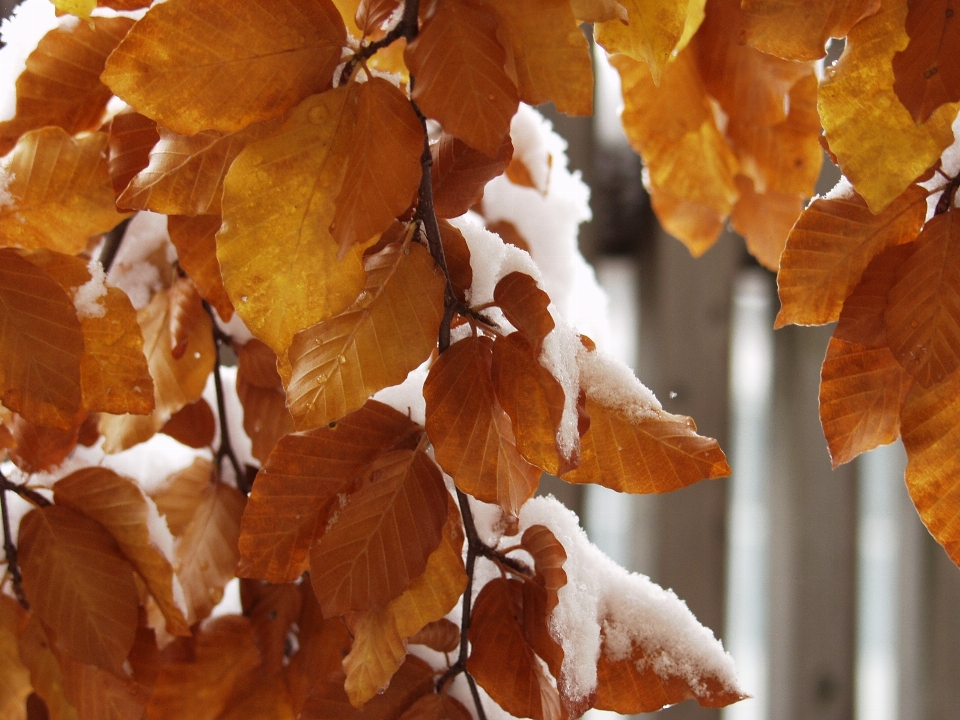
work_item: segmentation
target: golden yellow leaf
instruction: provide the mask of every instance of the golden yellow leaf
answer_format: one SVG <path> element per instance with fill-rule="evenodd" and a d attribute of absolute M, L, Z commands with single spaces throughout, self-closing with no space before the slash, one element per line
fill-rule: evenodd
<path fill-rule="evenodd" d="M 208 129 L 232 133 L 252 123 L 278 116 L 308 96 L 328 88 L 346 42 L 345 30 L 337 10 L 329 0 L 303 0 L 280 11 L 271 0 L 176 0 L 154 5 L 109 56 L 101 80 L 139 112 L 186 136 Z"/>
<path fill-rule="evenodd" d="M 726 216 L 708 204 L 679 198 L 651 184 L 649 191 L 652 206 L 661 225 L 669 234 L 682 241 L 694 258 L 699 257 L 713 246 L 726 223 Z"/>
<path fill-rule="evenodd" d="M 4 244 L 28 248 L 46 248 L 74 255 L 86 248 L 89 236 L 109 231 L 127 216 L 116 210 L 112 185 L 108 171 L 107 152 L 108 136 L 104 133 L 93 133 L 78 139 L 71 138 L 62 128 L 48 127 L 25 133 L 0 165 L 0 175 L 7 175 L 5 190 L 10 199 L 0 207 L 0 234 Z"/>
<path fill-rule="evenodd" d="M 277 132 L 247 146 L 233 163 L 224 183 L 223 224 L 217 236 L 217 249 L 223 280 L 235 308 L 252 332 L 279 355 L 284 354 L 296 332 L 345 310 L 363 289 L 362 247 L 356 245 L 340 261 L 329 228 L 335 213 L 335 200 L 343 183 L 356 112 L 354 90 L 344 87 L 310 97 L 298 106 Z M 272 239 L 268 244 L 262 241 L 265 233 Z"/>
<path fill-rule="evenodd" d="M 760 50 L 786 59 L 806 61 L 819 59 L 826 55 L 825 46 L 831 37 L 842 38 L 862 19 L 877 12 L 880 6 L 880 0 L 829 0 L 813 3 L 802 0 L 744 0 L 744 36 L 747 43 Z"/>
<path fill-rule="evenodd" d="M 60 12 L 75 15 L 83 19 L 90 19 L 90 13 L 97 7 L 97 0 L 51 0 Z"/>
<path fill-rule="evenodd" d="M 618 0 L 569 0 L 576 19 L 581 22 L 598 23 L 615 19 L 625 23 L 628 19 L 628 11 Z"/>
<path fill-rule="evenodd" d="M 171 310 L 168 291 L 161 291 L 154 296 L 150 303 L 138 312 L 138 319 L 144 338 L 144 351 L 155 388 L 155 407 L 150 415 L 115 415 L 101 414 L 100 429 L 105 438 L 103 449 L 108 453 L 121 451 L 148 439 L 164 425 L 176 411 L 198 399 L 213 368 L 216 351 L 212 334 L 212 322 L 206 313 L 202 313 L 190 334 L 183 356 L 178 360 L 172 356 L 173 344 L 170 332 L 170 318 Z"/>
<path fill-rule="evenodd" d="M 173 569 L 168 559 L 150 538 L 148 505 L 143 493 L 134 481 L 118 475 L 109 469 L 92 467 L 79 470 L 60 480 L 54 486 L 54 498 L 57 505 L 66 506 L 100 523 L 113 537 L 122 552 L 144 580 L 166 619 L 166 631 L 173 635 L 189 635 L 190 631 L 182 610 L 175 601 L 173 585 Z"/>
<path fill-rule="evenodd" d="M 27 58 L 26 67 L 16 80 L 17 96 L 16 116 L 0 123 L 0 155 L 6 154 L 24 132 L 47 126 L 59 126 L 72 135 L 98 127 L 112 93 L 100 82 L 100 75 L 107 57 L 133 24 L 129 18 L 100 18 L 74 25 L 57 27 L 46 34 Z"/>
<path fill-rule="evenodd" d="M 941 106 L 926 123 L 918 126 L 893 90 L 894 72 L 891 63 L 896 52 L 905 48 L 908 42 L 904 24 L 907 12 L 907 0 L 883 0 L 881 10 L 876 14 L 861 21 L 850 31 L 843 54 L 838 62 L 827 70 L 819 92 L 819 111 L 831 152 L 835 155 L 844 174 L 864 198 L 871 211 L 878 213 L 894 200 L 922 173 L 935 162 L 945 148 L 954 141 L 951 125 L 960 107 L 955 103 Z"/>
<path fill-rule="evenodd" d="M 898 97 L 917 123 L 925 123 L 936 109 L 945 103 L 960 101 L 960 73 L 955 59 L 960 51 L 960 33 L 955 15 L 957 8 L 952 0 L 927 0 L 909 3 L 905 29 L 910 38 L 909 45 L 893 57 L 893 68 L 895 76 L 894 89 Z"/>
<path fill-rule="evenodd" d="M 444 282 L 429 252 L 416 242 L 405 247 L 395 243 L 365 260 L 367 280 L 363 296 L 356 304 L 342 313 L 295 335 L 288 354 L 292 372 L 287 385 L 288 405 L 299 430 L 328 424 L 361 407 L 371 395 L 383 388 L 401 383 L 409 372 L 424 362 L 435 348 L 443 310 Z"/>
<path fill-rule="evenodd" d="M 363 34 L 357 24 L 356 19 L 357 12 L 359 8 L 360 0 L 332 0 L 339 12 L 347 30 L 354 37 L 358 39 L 362 37 Z"/>
<path fill-rule="evenodd" d="M 21 660 L 18 647 L 20 635 L 26 622 L 26 614 L 14 599 L 6 595 L 0 595 L 0 715 L 7 720 L 26 720 L 25 707 L 25 700 L 32 690 L 29 671 Z"/>
<path fill-rule="evenodd" d="M 108 532 L 96 522 L 68 508 L 54 505 L 31 511 L 21 520 L 18 545 L 24 589 L 33 610 L 55 634 L 57 646 L 76 660 L 119 673 L 133 644 L 137 625 L 138 595 L 133 579 L 133 568 Z"/>
<path fill-rule="evenodd" d="M 687 20 L 689 0 L 624 0 L 623 4 L 627 11 L 629 25 L 618 19 L 598 23 L 595 27 L 595 40 L 610 54 L 621 53 L 638 62 L 646 62 L 655 85 L 659 85 L 664 68 L 678 47 L 683 36 Z"/>

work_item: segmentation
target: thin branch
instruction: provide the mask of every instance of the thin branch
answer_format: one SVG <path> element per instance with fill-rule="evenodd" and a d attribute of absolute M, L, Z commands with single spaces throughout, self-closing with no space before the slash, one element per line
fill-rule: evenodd
<path fill-rule="evenodd" d="M 14 595 L 23 608 L 29 612 L 30 607 L 22 587 L 22 577 L 19 567 L 17 550 L 12 539 L 6 493 L 6 487 L 0 490 L 0 513 L 2 513 L 2 519 L 4 542 L 4 550 L 8 572 L 10 573 Z"/>
<path fill-rule="evenodd" d="M 13 492 L 36 507 L 40 508 L 52 505 L 51 501 L 38 492 L 29 488 L 24 485 L 20 485 L 11 481 L 0 472 L 0 490 L 8 490 Z"/>
<path fill-rule="evenodd" d="M 944 189 L 935 209 L 935 215 L 940 215 L 946 213 L 954 205 L 954 201 L 958 188 L 960 188 L 960 174 L 950 180 Z"/>
<path fill-rule="evenodd" d="M 405 4 L 404 13 L 400 21 L 380 40 L 362 46 L 345 65 L 338 81 L 338 86 L 342 86 L 350 80 L 358 65 L 363 63 L 381 49 L 385 48 L 403 36 L 409 43 L 417 36 L 418 28 L 419 0 L 411 0 Z"/>
<path fill-rule="evenodd" d="M 128 226 L 132 218 L 127 218 L 105 234 L 104 244 L 101 250 L 98 260 L 103 267 L 105 272 L 109 272 L 117 254 L 126 232 Z"/>

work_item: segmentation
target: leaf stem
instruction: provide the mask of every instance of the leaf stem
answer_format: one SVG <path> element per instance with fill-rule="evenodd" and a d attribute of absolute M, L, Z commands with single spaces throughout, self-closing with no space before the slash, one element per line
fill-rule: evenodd
<path fill-rule="evenodd" d="M 22 577 L 19 567 L 17 549 L 12 539 L 6 493 L 9 485 L 13 485 L 0 473 L 3 485 L 0 491 L 0 512 L 2 519 L 4 542 L 4 550 L 8 572 L 11 576 L 14 595 L 20 604 L 25 610 L 30 611 L 30 606 L 22 587 Z"/>
<path fill-rule="evenodd" d="M 951 178 L 945 187 L 935 209 L 935 215 L 940 215 L 945 213 L 953 207 L 954 201 L 958 188 L 960 188 L 960 173 L 955 177 Z"/>
<path fill-rule="evenodd" d="M 104 244 L 99 255 L 98 259 L 103 268 L 105 273 L 109 272 L 124 238 L 127 229 L 132 218 L 127 218 L 121 222 L 111 230 L 105 234 Z"/>

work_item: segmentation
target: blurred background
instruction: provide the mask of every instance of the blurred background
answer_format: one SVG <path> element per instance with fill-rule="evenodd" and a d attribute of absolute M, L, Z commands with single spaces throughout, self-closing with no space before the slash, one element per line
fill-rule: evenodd
<path fill-rule="evenodd" d="M 898 442 L 832 471 L 818 416 L 819 371 L 832 327 L 771 329 L 778 305 L 774 275 L 756 265 L 732 230 L 698 261 L 659 227 L 641 182 L 641 161 L 628 145 L 619 124 L 619 79 L 599 52 L 596 61 L 596 111 L 594 117 L 571 119 L 541 107 L 568 142 L 570 162 L 592 188 L 593 221 L 581 227 L 580 245 L 609 296 L 614 351 L 653 390 L 668 411 L 695 417 L 700 433 L 719 439 L 733 468 L 732 478 L 706 482 L 663 496 L 627 496 L 599 487 L 580 487 L 547 478 L 543 487 L 578 512 L 592 540 L 622 565 L 676 591 L 702 623 L 713 629 L 736 660 L 743 686 L 755 696 L 723 711 L 701 709 L 689 701 L 658 714 L 665 720 L 803 720 L 943 720 L 960 717 L 960 573 L 921 524 L 902 483 L 906 456 Z M 840 174 L 827 160 L 817 191 L 830 190 Z M 7 17 L 17 1 L 0 0 L 0 17 Z M 604 720 L 614 714 L 591 710 L 588 720 Z"/>

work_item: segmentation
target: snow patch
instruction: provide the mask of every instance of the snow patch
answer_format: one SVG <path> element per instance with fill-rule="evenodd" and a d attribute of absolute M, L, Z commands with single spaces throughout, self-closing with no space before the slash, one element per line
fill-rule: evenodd
<path fill-rule="evenodd" d="M 107 289 L 105 285 L 106 274 L 102 265 L 97 259 L 91 259 L 87 267 L 92 278 L 74 290 L 74 304 L 79 318 L 96 318 L 103 317 L 106 313 L 106 308 L 99 300 L 107 295 Z"/>
<path fill-rule="evenodd" d="M 25 69 L 27 58 L 47 32 L 59 26 L 62 22 L 56 17 L 55 8 L 49 0 L 26 0 L 13 9 L 13 14 L 0 24 L 0 40 L 5 43 L 0 52 L 0 122 L 12 119 L 16 113 L 16 81 Z"/>
<path fill-rule="evenodd" d="M 167 230 L 167 219 L 165 215 L 142 211 L 134 216 L 127 227 L 124 237 L 107 278 L 108 282 L 126 292 L 135 308 L 139 310 L 147 305 L 153 295 L 167 285 L 168 278 L 161 278 L 158 266 L 148 260 L 154 255 L 167 264 L 172 263 L 176 258 L 176 251 L 170 240 Z"/>
<path fill-rule="evenodd" d="M 410 372 L 404 382 L 398 385 L 383 389 L 373 395 L 373 399 L 389 406 L 408 417 L 414 422 L 422 426 L 425 425 L 425 400 L 423 396 L 423 386 L 429 371 L 430 360 Z"/>
<path fill-rule="evenodd" d="M 0 164 L 0 209 L 14 205 L 14 199 L 7 189 L 10 183 L 15 177 L 14 173 Z"/>
<path fill-rule="evenodd" d="M 851 183 L 844 175 L 840 179 L 834 187 L 823 196 L 824 199 L 829 200 L 841 199 L 842 200 L 854 198 L 855 191 Z"/>
<path fill-rule="evenodd" d="M 580 385 L 588 397 L 606 407 L 617 410 L 635 423 L 656 417 L 662 410 L 662 406 L 653 393 L 639 381 L 629 367 L 615 358 L 600 351 L 589 351 L 581 344 L 576 355 L 580 373 Z"/>

